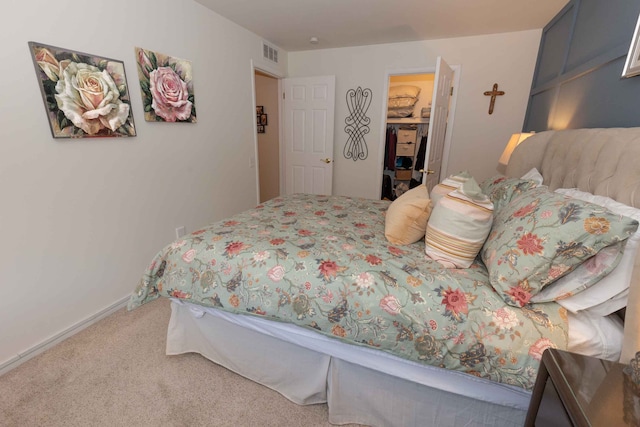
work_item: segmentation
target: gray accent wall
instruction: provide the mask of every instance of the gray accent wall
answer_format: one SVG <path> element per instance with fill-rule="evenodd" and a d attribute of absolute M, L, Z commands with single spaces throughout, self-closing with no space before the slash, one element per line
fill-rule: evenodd
<path fill-rule="evenodd" d="M 547 25 L 543 30 L 523 131 L 541 131 L 551 129 L 610 127 L 629 127 L 640 126 L 640 77 L 622 78 L 622 72 L 640 10 L 640 0 L 571 0 Z"/>

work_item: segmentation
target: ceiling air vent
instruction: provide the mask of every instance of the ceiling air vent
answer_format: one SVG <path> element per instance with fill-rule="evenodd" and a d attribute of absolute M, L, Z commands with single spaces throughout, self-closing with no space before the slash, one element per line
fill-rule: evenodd
<path fill-rule="evenodd" d="M 267 43 L 267 42 L 263 41 L 262 46 L 263 58 L 267 60 L 277 64 L 278 62 L 278 53 L 279 55 L 278 49 Z"/>

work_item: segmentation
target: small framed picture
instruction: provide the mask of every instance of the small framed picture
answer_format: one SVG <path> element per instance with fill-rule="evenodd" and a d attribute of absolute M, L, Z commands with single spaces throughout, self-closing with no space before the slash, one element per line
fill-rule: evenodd
<path fill-rule="evenodd" d="M 268 125 L 268 119 L 267 114 L 261 114 L 260 117 L 259 124 L 264 126 Z"/>
<path fill-rule="evenodd" d="M 257 133 L 265 133 L 265 126 L 263 125 L 257 125 Z"/>
<path fill-rule="evenodd" d="M 622 75 L 622 77 L 631 77 L 640 74 L 640 15 L 636 24 L 634 33 L 626 60 Z"/>
<path fill-rule="evenodd" d="M 262 106 L 256 106 L 256 114 L 259 116 L 263 114 L 264 114 L 264 107 Z"/>

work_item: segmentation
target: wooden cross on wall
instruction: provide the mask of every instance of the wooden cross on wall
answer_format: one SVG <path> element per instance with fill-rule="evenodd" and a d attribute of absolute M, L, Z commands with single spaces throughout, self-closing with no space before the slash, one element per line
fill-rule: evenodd
<path fill-rule="evenodd" d="M 504 95 L 506 93 L 503 91 L 498 91 L 498 85 L 496 82 L 493 86 L 493 87 L 492 91 L 485 91 L 484 94 L 486 96 L 491 96 L 489 108 L 488 113 L 489 114 L 491 115 L 493 113 L 496 97 Z"/>

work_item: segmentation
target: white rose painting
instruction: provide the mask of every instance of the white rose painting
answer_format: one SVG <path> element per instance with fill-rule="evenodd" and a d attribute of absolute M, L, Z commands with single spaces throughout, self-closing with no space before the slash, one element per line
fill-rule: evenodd
<path fill-rule="evenodd" d="M 191 61 L 175 58 L 167 55 L 136 47 L 135 49 L 138 73 L 146 121 L 159 122 L 188 122 L 193 123 L 197 122 L 194 97 Z"/>
<path fill-rule="evenodd" d="M 28 42 L 48 117 L 53 137 L 58 138 L 111 137 L 135 136 L 136 132 L 133 118 L 123 62 L 119 61 L 34 42 Z"/>

